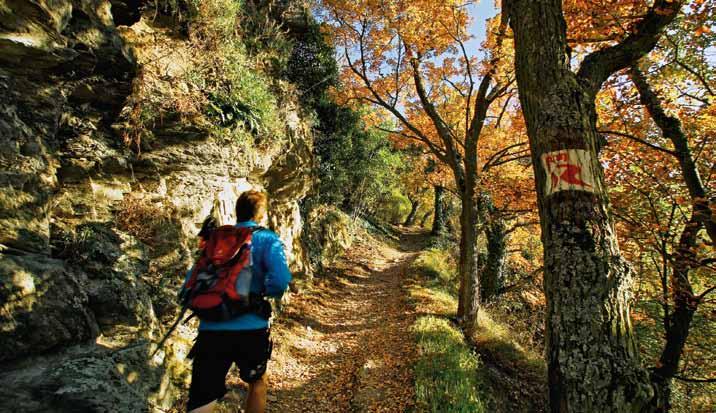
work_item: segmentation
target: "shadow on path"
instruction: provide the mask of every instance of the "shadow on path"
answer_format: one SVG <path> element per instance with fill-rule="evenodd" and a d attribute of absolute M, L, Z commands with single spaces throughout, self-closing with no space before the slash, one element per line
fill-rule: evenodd
<path fill-rule="evenodd" d="M 312 287 L 293 297 L 273 328 L 275 344 L 273 357 L 269 367 L 269 412 L 398 412 L 409 411 L 414 403 L 412 366 L 415 355 L 415 347 L 410 330 L 414 317 L 403 286 L 411 264 L 420 248 L 426 245 L 424 233 L 400 229 L 398 242 L 389 245 L 370 236 L 359 239 L 346 256 L 324 274 L 316 278 Z M 222 404 L 221 412 L 237 412 L 243 396 L 242 385 L 233 374 L 228 384 L 232 390 Z"/>

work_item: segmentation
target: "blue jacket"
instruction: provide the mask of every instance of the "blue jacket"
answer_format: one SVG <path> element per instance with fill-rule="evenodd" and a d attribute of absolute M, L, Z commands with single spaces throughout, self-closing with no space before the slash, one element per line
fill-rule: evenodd
<path fill-rule="evenodd" d="M 254 232 L 252 239 L 252 260 L 253 264 L 252 271 L 253 275 L 251 288 L 251 292 L 258 293 L 265 291 L 266 296 L 277 297 L 282 296 L 292 278 L 288 266 L 283 244 L 277 234 L 270 230 L 266 229 Z M 246 314 L 231 320 L 219 322 L 200 321 L 199 330 L 225 331 L 267 329 L 268 321 L 255 314 Z M 236 227 L 256 227 L 257 223 L 250 221 L 237 223 Z M 191 273 L 191 269 L 186 276 L 185 284 Z"/>

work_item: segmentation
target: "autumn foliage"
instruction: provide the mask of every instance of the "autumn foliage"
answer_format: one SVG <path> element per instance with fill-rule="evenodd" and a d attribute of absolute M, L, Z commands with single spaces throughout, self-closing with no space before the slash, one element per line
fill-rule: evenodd
<path fill-rule="evenodd" d="M 695 395 L 693 380 L 708 382 L 716 364 L 716 355 L 708 349 L 714 334 L 708 326 L 714 315 L 715 276 L 714 230 L 716 211 L 715 192 L 716 125 L 714 39 L 716 4 L 709 0 L 696 0 L 691 2 L 622 0 L 564 0 L 561 8 L 566 26 L 565 55 L 572 72 L 594 83 L 597 123 L 599 155 L 610 202 L 610 213 L 622 250 L 635 275 L 637 333 L 647 360 L 662 374 L 664 361 L 673 355 L 662 345 L 674 334 L 679 313 L 694 317 L 682 356 L 678 357 L 674 400 L 683 403 L 688 392 L 690 406 L 698 411 L 714 401 L 713 387 Z M 525 273 L 540 273 L 541 259 L 519 251 L 535 250 L 533 235 L 540 218 L 536 211 L 536 196 L 530 151 L 527 127 L 521 112 L 515 80 L 514 37 L 499 16 L 489 20 L 481 57 L 464 45 L 471 39 L 469 5 L 473 2 L 323 0 L 324 12 L 343 62 L 342 83 L 336 94 L 346 104 L 377 107 L 373 124 L 389 133 L 397 148 L 418 147 L 439 166 L 430 178 L 440 177 L 458 196 L 467 197 L 463 177 L 475 159 L 473 190 L 490 199 L 491 213 L 480 216 L 481 229 L 503 219 L 507 222 L 509 262 L 526 268 Z M 646 57 L 627 49 L 622 43 L 645 52 Z M 463 170 L 454 159 L 465 160 Z M 502 2 L 503 9 L 515 2 Z M 658 25 L 668 25 L 662 34 Z"/>

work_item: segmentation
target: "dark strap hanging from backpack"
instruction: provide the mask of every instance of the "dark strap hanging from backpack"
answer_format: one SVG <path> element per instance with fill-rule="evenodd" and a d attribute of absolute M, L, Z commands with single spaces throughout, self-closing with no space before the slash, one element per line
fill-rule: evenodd
<path fill-rule="evenodd" d="M 154 351 L 151 355 L 153 358 L 156 354 L 163 346 L 166 341 L 179 324 L 188 309 L 188 305 L 184 305 L 181 310 L 174 323 L 170 327 L 163 337 L 157 345 L 156 349 Z M 189 320 L 194 316 L 192 314 L 185 322 Z"/>

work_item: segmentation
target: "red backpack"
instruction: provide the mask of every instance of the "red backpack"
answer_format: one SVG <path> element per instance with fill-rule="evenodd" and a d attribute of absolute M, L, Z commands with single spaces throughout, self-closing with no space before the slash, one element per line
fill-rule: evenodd
<path fill-rule="evenodd" d="M 266 319 L 270 318 L 272 310 L 270 304 L 262 294 L 251 293 L 252 269 L 251 244 L 253 233 L 264 228 L 258 226 L 239 228 L 229 225 L 209 229 L 206 224 L 199 235 L 204 238 L 201 255 L 194 267 L 189 278 L 179 294 L 179 298 L 182 308 L 177 318 L 160 341 L 152 354 L 152 358 L 161 348 L 183 317 L 188 308 L 194 312 L 185 322 L 195 315 L 205 321 L 228 321 L 242 314 L 253 313 Z"/>
<path fill-rule="evenodd" d="M 201 255 L 194 267 L 180 297 L 183 305 L 193 311 L 200 319 L 210 321 L 225 321 L 250 312 L 258 312 L 261 302 L 266 300 L 261 297 L 250 292 L 252 273 L 251 243 L 253 233 L 263 228 L 260 227 L 247 227 L 239 228 L 229 225 L 225 225 L 212 230 L 204 244 Z"/>

